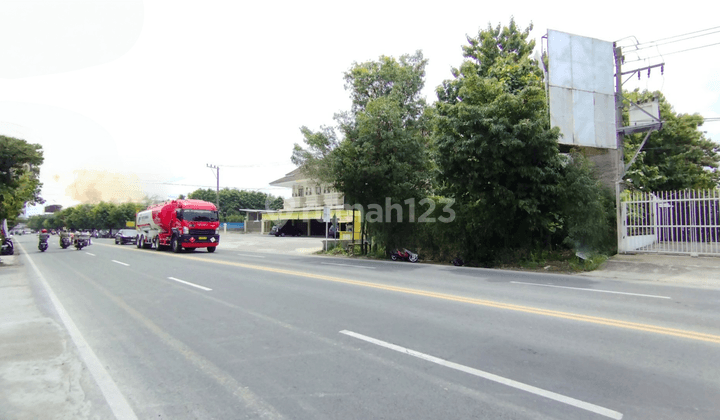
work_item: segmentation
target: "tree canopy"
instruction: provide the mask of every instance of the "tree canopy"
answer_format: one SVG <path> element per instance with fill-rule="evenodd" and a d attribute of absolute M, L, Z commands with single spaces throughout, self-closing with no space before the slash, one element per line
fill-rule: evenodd
<path fill-rule="evenodd" d="M 477 253 L 481 258 L 492 259 L 496 248 L 531 247 L 543 243 L 560 223 L 559 197 L 562 168 L 557 141 L 560 130 L 550 127 L 541 72 L 530 55 L 535 42 L 527 40 L 531 26 L 522 32 L 511 19 L 510 26 L 491 28 L 481 31 L 476 38 L 467 37 L 470 45 L 463 48 L 466 59 L 459 68 L 451 70 L 455 79 L 447 80 L 437 90 L 435 127 L 436 159 L 439 170 L 439 182 L 444 193 L 455 198 L 461 209 L 460 235 L 465 238 L 465 247 L 469 253 Z"/>
<path fill-rule="evenodd" d="M 690 189 L 708 189 L 717 188 L 720 182 L 720 171 L 718 171 L 720 160 L 720 145 L 709 140 L 699 128 L 704 123 L 703 116 L 676 113 L 663 94 L 658 91 L 653 92 L 637 90 L 623 93 L 627 98 L 636 103 L 644 102 L 655 97 L 659 98 L 661 118 L 664 122 L 662 130 L 651 133 L 636 160 L 625 175 L 626 184 L 630 189 L 652 191 L 664 191 Z M 625 159 L 629 162 L 647 133 L 639 133 L 625 137 Z M 628 122 L 627 111 L 624 116 L 626 125 Z"/>
<path fill-rule="evenodd" d="M 409 200 L 424 197 L 431 191 L 430 159 L 428 153 L 429 121 L 425 99 L 421 96 L 427 62 L 421 52 L 403 55 L 398 58 L 382 56 L 377 60 L 353 64 L 343 77 L 352 102 L 351 110 L 335 115 L 338 130 L 342 136 L 341 141 L 334 128 L 323 127 L 315 133 L 305 127 L 301 128 L 305 142 L 305 148 L 296 144 L 293 153 L 293 162 L 301 166 L 305 174 L 330 184 L 344 195 L 346 204 L 360 206 L 367 223 L 363 225 L 375 239 L 387 248 L 395 246 L 409 230 Z M 388 204 L 402 207 L 404 220 L 395 212 L 395 222 L 390 222 L 382 211 Z"/>
<path fill-rule="evenodd" d="M 12 224 L 25 204 L 45 203 L 40 196 L 41 183 L 39 181 L 40 166 L 44 159 L 41 145 L 31 144 L 24 140 L 0 135 L 0 221 L 7 219 Z"/>

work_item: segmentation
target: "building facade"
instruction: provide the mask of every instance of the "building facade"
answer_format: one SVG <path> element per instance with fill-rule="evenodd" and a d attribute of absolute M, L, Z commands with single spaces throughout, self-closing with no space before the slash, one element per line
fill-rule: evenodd
<path fill-rule="evenodd" d="M 281 211 L 262 213 L 262 233 L 268 231 L 273 224 L 283 225 L 288 222 L 301 229 L 306 236 L 325 236 L 325 222 L 323 222 L 323 211 L 327 207 L 339 233 L 339 239 L 352 239 L 353 235 L 359 240 L 360 228 L 360 211 L 345 209 L 344 195 L 330 186 L 316 181 L 304 175 L 299 168 L 270 183 L 270 185 L 292 189 L 291 197 L 284 200 L 284 207 Z"/>

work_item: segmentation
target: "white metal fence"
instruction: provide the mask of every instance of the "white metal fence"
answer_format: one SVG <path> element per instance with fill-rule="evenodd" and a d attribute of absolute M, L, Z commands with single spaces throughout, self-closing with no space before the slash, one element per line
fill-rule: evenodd
<path fill-rule="evenodd" d="M 720 256 L 720 189 L 695 191 L 691 190 L 648 193 L 642 192 L 625 192 L 621 202 L 622 235 L 619 245 L 619 252 L 649 252 Z"/>

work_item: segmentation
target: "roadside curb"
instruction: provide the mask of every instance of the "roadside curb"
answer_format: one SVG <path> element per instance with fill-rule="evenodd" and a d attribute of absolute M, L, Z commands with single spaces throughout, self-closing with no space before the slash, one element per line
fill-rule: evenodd
<path fill-rule="evenodd" d="M 580 274 L 586 277 L 598 277 L 614 279 L 648 281 L 663 283 L 673 283 L 683 285 L 692 285 L 705 287 L 720 288 L 720 259 L 707 257 L 695 257 L 664 255 L 616 255 L 601 265 L 600 269 Z"/>

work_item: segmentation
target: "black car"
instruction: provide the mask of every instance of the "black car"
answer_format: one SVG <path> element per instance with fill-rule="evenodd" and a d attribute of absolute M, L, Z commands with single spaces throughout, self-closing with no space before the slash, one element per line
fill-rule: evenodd
<path fill-rule="evenodd" d="M 137 239 L 137 234 L 136 230 L 128 229 L 121 229 L 115 236 L 115 244 L 126 244 L 128 243 L 135 244 Z"/>
<path fill-rule="evenodd" d="M 274 234 L 276 237 L 281 236 L 281 237 L 288 236 L 302 236 L 303 232 L 301 229 L 287 222 L 285 225 L 275 231 Z"/>

